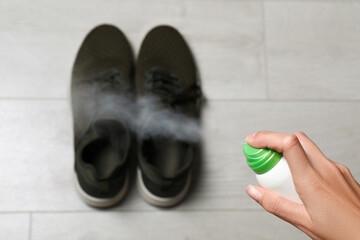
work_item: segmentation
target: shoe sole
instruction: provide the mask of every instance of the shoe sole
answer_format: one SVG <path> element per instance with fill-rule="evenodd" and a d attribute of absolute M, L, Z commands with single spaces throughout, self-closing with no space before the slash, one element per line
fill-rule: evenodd
<path fill-rule="evenodd" d="M 117 204 L 123 199 L 127 192 L 129 188 L 129 173 L 127 173 L 123 188 L 120 191 L 120 192 L 113 197 L 109 198 L 97 198 L 90 195 L 85 192 L 81 187 L 76 173 L 74 173 L 74 180 L 76 189 L 81 199 L 87 204 L 92 207 L 101 208 L 107 208 L 113 206 Z"/>
<path fill-rule="evenodd" d="M 155 195 L 150 192 L 146 187 L 143 181 L 142 174 L 140 169 L 138 169 L 137 176 L 137 184 L 140 194 L 144 200 L 152 205 L 159 207 L 171 207 L 176 205 L 182 201 L 184 199 L 188 192 L 190 186 L 191 180 L 191 173 L 190 173 L 185 186 L 183 190 L 177 195 L 173 197 L 167 198 L 163 198 Z"/>

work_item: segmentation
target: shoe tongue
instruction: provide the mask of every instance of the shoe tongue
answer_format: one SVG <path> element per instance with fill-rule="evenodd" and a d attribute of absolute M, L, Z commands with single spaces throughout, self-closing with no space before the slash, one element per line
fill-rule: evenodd
<path fill-rule="evenodd" d="M 115 120 L 102 119 L 95 121 L 92 125 L 92 129 L 95 134 L 99 137 L 104 138 L 106 138 L 113 141 L 125 140 L 124 138 L 128 137 L 128 133 L 127 130 L 123 124 Z"/>
<path fill-rule="evenodd" d="M 188 146 L 185 142 L 179 141 L 169 137 L 161 137 L 153 139 L 153 143 L 154 151 L 153 160 L 157 168 L 163 177 L 168 178 L 172 178 L 176 176 L 179 172 L 187 163 L 189 159 L 188 152 Z"/>
<path fill-rule="evenodd" d="M 180 127 L 179 120 L 177 115 L 169 111 L 165 110 L 155 110 L 159 112 L 153 113 L 148 113 L 144 120 L 144 124 L 141 130 L 141 134 L 143 138 L 154 137 L 162 139 L 162 142 L 169 142 L 164 139 L 170 140 L 176 137 L 176 133 L 177 133 Z"/>
<path fill-rule="evenodd" d="M 140 119 L 142 124 L 139 134 L 142 139 L 160 137 L 167 137 L 172 138 L 186 142 L 192 143 L 196 143 L 200 141 L 201 136 L 199 124 L 195 119 L 186 116 L 178 112 L 171 111 L 167 109 L 162 110 L 154 109 L 150 109 L 153 111 L 149 111 L 143 114 Z"/>
<path fill-rule="evenodd" d="M 155 168 L 160 175 L 165 178 L 171 179 L 175 178 L 187 168 L 189 167 L 193 156 L 193 142 L 188 138 L 192 135 L 184 131 L 187 126 L 183 126 L 184 122 L 180 115 L 167 111 L 161 111 L 161 110 L 155 113 L 150 113 L 145 120 L 140 133 L 140 137 L 142 140 L 142 153 L 145 160 Z"/>
<path fill-rule="evenodd" d="M 160 137 L 162 138 L 155 139 L 154 142 L 154 147 L 156 150 L 158 154 L 156 154 L 160 157 L 168 158 L 172 159 L 181 154 L 182 147 L 184 144 L 171 138 L 165 137 Z"/>

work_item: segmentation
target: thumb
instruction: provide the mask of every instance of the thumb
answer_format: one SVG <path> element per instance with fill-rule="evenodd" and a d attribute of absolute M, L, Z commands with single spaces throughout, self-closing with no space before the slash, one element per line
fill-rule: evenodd
<path fill-rule="evenodd" d="M 289 200 L 268 189 L 259 186 L 255 186 L 249 185 L 246 190 L 249 196 L 259 203 L 266 211 L 284 220 L 296 226 L 306 226 L 310 223 L 311 219 L 306 210 L 304 205 Z"/>

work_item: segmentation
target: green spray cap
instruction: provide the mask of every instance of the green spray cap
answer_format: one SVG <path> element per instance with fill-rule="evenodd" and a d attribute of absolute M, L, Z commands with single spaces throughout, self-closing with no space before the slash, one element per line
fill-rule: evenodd
<path fill-rule="evenodd" d="M 262 148 L 255 148 L 251 146 L 247 143 L 245 143 L 243 147 L 243 151 L 246 158 L 246 160 L 250 168 L 257 174 L 262 174 L 267 172 L 273 168 L 279 161 L 282 157 L 282 154 L 270 149 L 266 148 L 260 149 Z"/>

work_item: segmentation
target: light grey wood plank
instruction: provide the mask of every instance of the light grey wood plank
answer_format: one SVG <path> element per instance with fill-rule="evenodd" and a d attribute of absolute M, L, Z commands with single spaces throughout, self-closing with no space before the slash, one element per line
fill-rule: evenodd
<path fill-rule="evenodd" d="M 5 239 L 24 240 L 28 240 L 29 234 L 29 214 L 0 214 L 0 239 Z"/>
<path fill-rule="evenodd" d="M 3 112 L 0 116 L 0 137 L 1 155 L 0 162 L 2 166 L 0 170 L 0 211 L 15 211 L 29 209 L 53 209 L 61 206 L 65 206 L 70 202 L 75 206 L 82 206 L 81 202 L 77 202 L 77 197 L 72 190 L 73 184 L 71 176 L 73 164 L 71 120 L 69 109 L 64 101 L 48 101 L 11 100 L 7 101 L 0 101 L 0 108 Z"/>
<path fill-rule="evenodd" d="M 208 98 L 232 99 L 237 98 L 265 98 L 265 89 L 263 73 L 263 49 L 260 1 L 243 2 L 235 1 L 147 1 L 103 1 L 99 0 L 81 1 L 52 2 L 41 0 L 36 0 L 29 3 L 21 1 L 3 0 L 0 4 L 0 49 L 3 59 L 0 70 L 0 97 L 63 98 L 67 96 L 71 69 L 77 50 L 86 34 L 95 26 L 105 22 L 117 25 L 126 33 L 134 47 L 135 53 L 139 49 L 142 39 L 150 29 L 160 24 L 169 24 L 178 28 L 186 37 L 197 59 L 205 93 Z"/>
<path fill-rule="evenodd" d="M 360 181 L 360 168 L 358 164 L 360 156 L 356 150 L 360 140 L 360 103 L 352 102 L 287 102 L 289 103 L 258 101 L 210 101 L 204 111 L 203 122 L 204 158 L 201 164 L 201 171 L 197 177 L 196 184 L 186 200 L 175 209 L 202 210 L 234 209 L 239 210 L 260 208 L 246 195 L 245 190 L 247 185 L 256 183 L 255 177 L 246 164 L 242 151 L 242 145 L 245 137 L 252 132 L 262 130 L 269 130 L 287 132 L 303 130 L 317 143 L 326 155 L 332 159 L 348 166 L 356 179 Z M 0 160 L 0 211 L 63 211 L 88 210 L 89 208 L 80 201 L 74 189 L 73 182 L 73 151 L 71 119 L 68 104 L 64 101 L 54 101 L 2 100 L 0 104 L 2 111 L 0 118 L 0 143 L 2 156 Z M 144 202 L 140 197 L 134 185 L 126 199 L 115 209 L 122 210 L 148 210 L 155 209 Z"/>
<path fill-rule="evenodd" d="M 80 239 L 102 240 L 123 239 L 157 239 L 161 240 L 176 239 L 225 239 L 229 240 L 234 239 L 257 239 L 262 240 L 269 239 L 309 239 L 307 236 L 292 226 L 267 213 L 258 211 L 206 212 L 157 211 L 155 212 L 103 212 L 81 213 L 36 214 L 34 215 L 32 240 L 44 240 L 51 239 L 55 240 Z"/>
<path fill-rule="evenodd" d="M 206 2 L 200 1 L 190 1 L 185 4 L 186 9 L 183 21 L 184 23 L 183 30 L 192 45 L 198 65 L 205 95 L 210 99 L 264 99 L 266 95 L 264 71 L 263 33 L 261 5 L 259 1 L 244 2 L 240 1 L 210 1 Z"/>
<path fill-rule="evenodd" d="M 277 2 L 265 1 L 265 14 L 266 36 L 268 66 L 269 94 L 272 99 L 360 99 L 358 92 L 360 88 L 360 65 L 360 26 L 356 23 L 360 21 L 360 2 L 325 1 L 287 2 Z"/>

